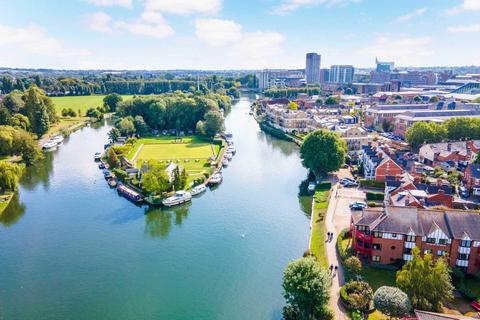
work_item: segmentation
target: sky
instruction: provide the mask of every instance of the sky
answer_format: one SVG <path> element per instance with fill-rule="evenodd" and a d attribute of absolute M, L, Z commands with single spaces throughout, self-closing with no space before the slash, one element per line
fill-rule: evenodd
<path fill-rule="evenodd" d="M 211 70 L 281 68 L 304 68 L 306 52 L 317 52 L 322 55 L 321 67 L 328 67 L 333 64 L 351 64 L 357 67 L 373 67 L 377 56 L 381 60 L 394 61 L 397 66 L 447 66 L 480 65 L 480 0 L 35 0 L 0 0 L 0 67 L 74 69 L 207 69 Z"/>

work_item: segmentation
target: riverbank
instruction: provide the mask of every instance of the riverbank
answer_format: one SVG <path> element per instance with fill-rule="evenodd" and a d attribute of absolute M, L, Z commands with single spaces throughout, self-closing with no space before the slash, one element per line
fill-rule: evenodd
<path fill-rule="evenodd" d="M 0 194 L 0 217 L 10 203 L 14 195 L 14 193 L 12 192 L 6 192 L 8 193 Z"/>
<path fill-rule="evenodd" d="M 326 215 L 328 208 L 328 204 L 331 190 L 330 189 L 330 183 L 324 183 L 316 190 L 312 200 L 311 227 L 311 231 L 309 245 L 309 250 L 316 258 L 322 267 L 327 268 L 328 266 L 328 261 L 326 251 L 326 234 L 327 232 L 325 222 Z"/>

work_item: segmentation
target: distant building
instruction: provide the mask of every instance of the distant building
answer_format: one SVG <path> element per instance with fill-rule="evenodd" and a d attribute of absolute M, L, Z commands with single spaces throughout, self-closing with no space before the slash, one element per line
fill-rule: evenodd
<path fill-rule="evenodd" d="M 376 72 L 383 73 L 390 73 L 394 68 L 394 62 L 383 62 L 379 61 L 376 57 Z"/>
<path fill-rule="evenodd" d="M 338 83 L 351 83 L 353 82 L 354 72 L 354 67 L 350 65 L 334 65 L 330 67 L 329 82 Z"/>
<path fill-rule="evenodd" d="M 315 53 L 307 53 L 306 58 L 306 69 L 305 67 L 306 80 L 307 84 L 318 83 L 320 83 L 320 75 L 321 57 L 319 54 Z"/>
<path fill-rule="evenodd" d="M 326 68 L 322 69 L 320 69 L 320 83 L 325 83 L 329 82 L 329 80 L 330 70 Z"/>
<path fill-rule="evenodd" d="M 392 72 L 390 76 L 390 80 L 396 80 L 400 82 L 402 87 L 411 87 L 421 85 L 433 85 L 438 83 L 437 77 L 435 73 L 431 71 L 427 71 L 423 72 L 419 71 L 398 71 L 396 72 Z"/>
<path fill-rule="evenodd" d="M 304 70 L 271 69 L 265 69 L 258 73 L 257 77 L 259 81 L 258 88 L 262 91 L 266 90 L 272 87 L 277 87 L 281 88 L 288 87 L 298 87 L 304 85 Z"/>
<path fill-rule="evenodd" d="M 400 105 L 379 105 L 373 106 L 367 109 L 365 113 L 365 126 L 372 128 L 379 128 L 385 121 L 393 125 L 396 116 L 412 110 L 430 110 L 432 107 L 432 105 L 424 104 L 410 104 Z"/>

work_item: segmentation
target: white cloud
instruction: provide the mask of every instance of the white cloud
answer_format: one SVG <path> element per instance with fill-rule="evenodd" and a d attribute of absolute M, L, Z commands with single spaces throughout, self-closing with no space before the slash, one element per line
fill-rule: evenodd
<path fill-rule="evenodd" d="M 145 9 L 148 11 L 159 11 L 165 13 L 181 15 L 202 14 L 210 14 L 214 15 L 219 13 L 222 7 L 222 0 L 145 0 Z"/>
<path fill-rule="evenodd" d="M 278 6 L 273 9 L 272 13 L 281 15 L 289 13 L 303 7 L 309 7 L 319 5 L 324 5 L 328 7 L 331 7 L 339 5 L 344 5 L 350 3 L 357 3 L 362 1 L 360 0 L 283 0 Z"/>
<path fill-rule="evenodd" d="M 103 12 L 96 12 L 86 16 L 87 20 L 88 27 L 92 30 L 105 33 L 109 33 L 113 32 L 112 25 L 111 27 L 112 19 L 108 14 L 107 14 Z"/>
<path fill-rule="evenodd" d="M 360 54 L 364 54 L 371 57 L 378 56 L 385 60 L 394 61 L 398 65 L 410 66 L 415 65 L 421 65 L 428 62 L 428 58 L 433 56 L 434 52 L 430 45 L 432 41 L 430 37 L 414 37 L 385 35 L 381 35 L 376 38 L 374 43 L 369 46 L 359 49 L 357 53 Z"/>
<path fill-rule="evenodd" d="M 480 11 L 480 0 L 463 0 L 463 3 L 459 6 L 448 9 L 445 13 L 448 15 L 453 15 L 458 14 L 463 12 L 474 11 Z"/>
<path fill-rule="evenodd" d="M 475 33 L 480 32 L 480 24 L 472 24 L 470 25 L 463 25 L 451 26 L 447 28 L 447 31 L 450 33 Z"/>
<path fill-rule="evenodd" d="M 235 42 L 242 38 L 242 26 L 231 20 L 213 19 L 199 19 L 195 21 L 195 32 L 198 38 L 203 41 L 212 46 L 221 46 Z"/>
<path fill-rule="evenodd" d="M 0 48 L 6 47 L 0 51 L 8 51 L 42 56 L 57 57 L 62 57 L 83 56 L 90 55 L 88 51 L 81 49 L 73 49 L 65 47 L 61 41 L 47 34 L 46 30 L 36 25 L 30 25 L 26 27 L 13 27 L 5 25 L 0 25 Z"/>
<path fill-rule="evenodd" d="M 174 30 L 172 28 L 165 20 L 161 14 L 156 12 L 146 11 L 142 15 L 139 19 L 133 22 L 118 21 L 113 24 L 115 29 L 127 31 L 133 34 L 138 35 L 147 36 L 157 38 L 165 38 L 170 36 L 174 34 Z"/>
<path fill-rule="evenodd" d="M 427 8 L 419 8 L 421 9 L 417 9 L 411 12 L 401 16 L 396 19 L 396 22 L 404 22 L 412 19 L 416 17 L 421 16 L 427 11 Z"/>
<path fill-rule="evenodd" d="M 127 8 L 131 8 L 132 6 L 132 0 L 87 0 L 88 2 L 97 6 L 104 6 L 102 7 L 109 6 L 119 6 Z"/>

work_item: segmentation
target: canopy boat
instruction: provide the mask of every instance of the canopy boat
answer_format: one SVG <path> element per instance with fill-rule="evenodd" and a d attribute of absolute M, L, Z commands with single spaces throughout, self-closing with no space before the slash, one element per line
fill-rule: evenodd
<path fill-rule="evenodd" d="M 143 198 L 140 193 L 137 192 L 129 188 L 122 184 L 119 184 L 117 188 L 117 192 L 121 195 L 130 200 L 137 203 L 141 202 L 143 199 Z"/>
<path fill-rule="evenodd" d="M 222 182 L 223 178 L 221 174 L 220 173 L 216 173 L 212 175 L 209 181 L 209 184 L 212 185 L 218 184 Z"/>
<path fill-rule="evenodd" d="M 188 192 L 181 190 L 176 192 L 174 196 L 169 197 L 162 201 L 162 204 L 167 207 L 169 207 L 182 204 L 191 201 L 192 195 Z"/>
<path fill-rule="evenodd" d="M 192 196 L 195 196 L 204 192 L 207 190 L 207 187 L 203 184 L 196 186 L 193 188 L 192 188 L 191 192 L 190 192 Z"/>

